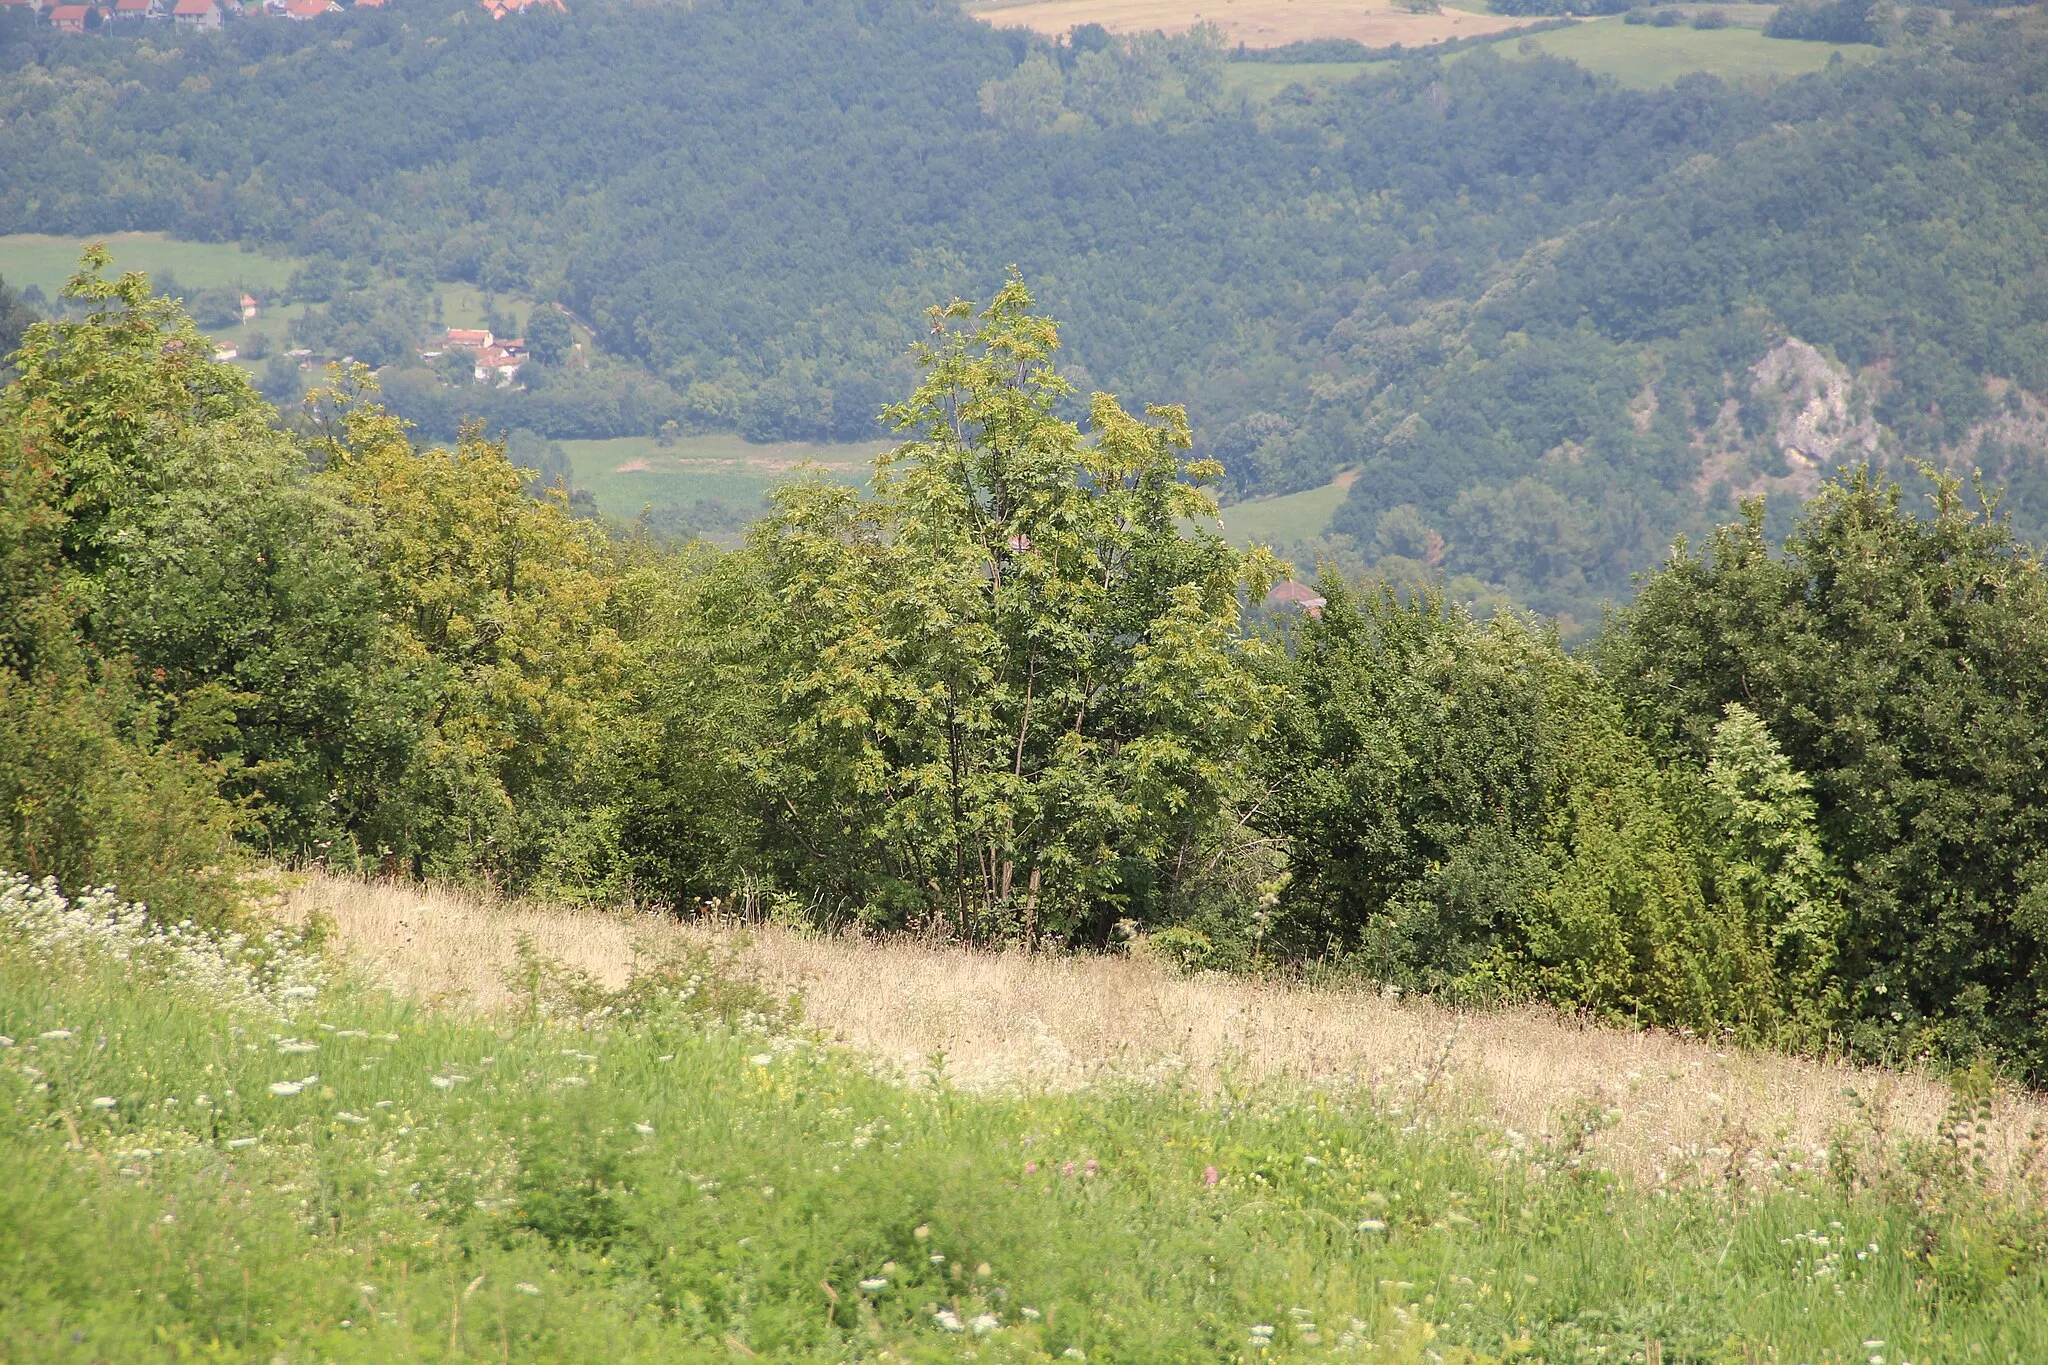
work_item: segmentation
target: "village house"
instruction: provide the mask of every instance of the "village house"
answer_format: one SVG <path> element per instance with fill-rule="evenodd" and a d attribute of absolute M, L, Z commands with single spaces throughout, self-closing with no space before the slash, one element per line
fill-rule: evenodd
<path fill-rule="evenodd" d="M 446 331 L 445 342 L 446 347 L 476 349 L 494 346 L 497 340 L 489 329 L 466 329 L 449 327 Z"/>
<path fill-rule="evenodd" d="M 1327 603 L 1325 598 L 1306 585 L 1292 580 L 1286 580 L 1273 585 L 1266 599 L 1267 603 L 1277 608 L 1298 610 L 1314 619 L 1319 619 Z"/>
<path fill-rule="evenodd" d="M 518 371 L 524 362 L 523 354 L 515 353 L 513 347 L 519 343 L 508 343 L 501 346 L 487 346 L 478 349 L 474 369 L 474 377 L 477 382 L 496 382 L 498 387 L 509 387 L 515 382 Z"/>
<path fill-rule="evenodd" d="M 253 320 L 259 313 L 259 301 L 245 291 L 239 301 L 241 318 L 246 322 Z"/>
<path fill-rule="evenodd" d="M 87 25 L 87 17 L 93 7 L 80 4 L 67 4 L 53 7 L 49 11 L 49 20 L 53 28 L 64 33 L 85 33 Z"/>
<path fill-rule="evenodd" d="M 550 9 L 557 13 L 567 14 L 565 0 L 481 0 L 481 7 L 494 20 L 500 20 L 508 14 L 533 10 Z"/>
<path fill-rule="evenodd" d="M 222 15 L 214 0 L 178 0 L 171 14 L 176 25 L 182 27 L 200 29 L 218 29 L 222 22 Z"/>
<path fill-rule="evenodd" d="M 151 16 L 153 0 L 116 0 L 110 15 L 114 19 L 126 21 L 141 21 Z"/>
<path fill-rule="evenodd" d="M 282 17 L 297 22 L 305 22 L 317 19 L 327 14 L 340 12 L 341 6 L 333 0 L 287 0 L 282 7 Z"/>

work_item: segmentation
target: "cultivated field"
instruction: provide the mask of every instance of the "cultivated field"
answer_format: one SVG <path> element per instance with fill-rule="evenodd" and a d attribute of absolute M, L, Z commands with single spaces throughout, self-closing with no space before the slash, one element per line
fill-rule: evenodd
<path fill-rule="evenodd" d="M 736 944 L 768 983 L 800 993 L 807 1022 L 909 1076 L 943 1054 L 945 1076 L 969 1088 L 1036 1093 L 1106 1083 L 1186 1085 L 1211 1096 L 1225 1090 L 1370 1095 L 1396 1112 L 1428 1103 L 1540 1141 L 1592 1112 L 1605 1116 L 1591 1146 L 1607 1166 L 1649 1186 L 1684 1175 L 1764 1174 L 1787 1160 L 1807 1160 L 1858 1113 L 1856 1096 L 1882 1104 L 1894 1137 L 1926 1136 L 1938 1125 L 1948 1093 L 1932 1079 L 1753 1052 L 1667 1034 L 1592 1026 L 1540 1009 L 1468 1014 L 1361 990 L 1316 989 L 1214 976 L 1188 978 L 1147 957 L 1034 956 L 820 935 L 769 926 L 705 931 L 661 916 L 569 911 L 536 904 L 500 904 L 451 890 L 307 875 L 286 902 L 286 918 L 332 915 L 343 954 L 383 985 L 410 999 L 492 1013 L 511 1001 L 517 941 L 526 936 L 546 954 L 613 986 L 670 942 Z M 2008 1165 L 2048 1119 L 2048 1106 L 2008 1099 L 1997 1119 L 1993 1162 Z"/>
<path fill-rule="evenodd" d="M 1311 39 L 1352 39 L 1374 48 L 1400 44 L 1417 48 L 1452 39 L 1506 31 L 1530 23 L 1527 19 L 1446 8 L 1438 14 L 1417 14 L 1383 0 L 1025 0 L 1024 4 L 970 5 L 967 12 L 999 27 L 1023 27 L 1049 35 L 1063 34 L 1078 25 L 1096 23 L 1115 33 L 1162 31 L 1175 34 L 1202 22 L 1219 26 L 1230 44 L 1255 48 L 1274 47 Z"/>

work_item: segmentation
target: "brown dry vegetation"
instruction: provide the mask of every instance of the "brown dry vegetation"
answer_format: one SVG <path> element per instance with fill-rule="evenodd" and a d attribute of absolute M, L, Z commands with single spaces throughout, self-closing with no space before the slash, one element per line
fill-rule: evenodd
<path fill-rule="evenodd" d="M 1850 1090 L 1881 1106 L 1890 1137 L 1932 1135 L 1947 1104 L 1947 1090 L 1933 1078 L 1741 1050 L 1665 1034 L 1583 1024 L 1537 1008 L 1468 1014 L 1366 991 L 1178 974 L 1146 956 L 1037 956 L 821 935 L 783 928 L 687 925 L 663 916 L 494 901 L 461 891 L 311 875 L 297 876 L 282 905 L 286 918 L 331 915 L 340 951 L 377 983 L 432 1005 L 488 1011 L 509 1002 L 516 943 L 526 935 L 547 955 L 617 986 L 638 956 L 659 953 L 664 942 L 713 939 L 738 950 L 768 984 L 800 991 L 808 1023 L 909 1076 L 926 1069 L 937 1052 L 954 1083 L 975 1088 L 1061 1089 L 1094 1083 L 1181 1083 L 1202 1090 L 1312 1086 L 1327 1093 L 1368 1089 L 1395 1111 L 1463 1114 L 1502 1128 L 1506 1141 L 1550 1137 L 1596 1113 L 1606 1118 L 1590 1145 L 1607 1166 L 1644 1181 L 1766 1171 L 1772 1161 L 1807 1162 L 1841 1125 L 1862 1125 Z M 2038 1097 L 2005 1097 L 1992 1136 L 1994 1166 L 2020 1152 L 2048 1114 Z"/>
<path fill-rule="evenodd" d="M 970 7 L 969 13 L 996 26 L 1028 28 L 1047 35 L 1061 35 L 1078 25 L 1096 23 L 1114 33 L 1162 31 L 1177 34 L 1201 22 L 1221 27 L 1230 44 L 1262 49 L 1317 38 L 1353 39 L 1371 47 L 1424 46 L 1450 39 L 1500 32 L 1530 23 L 1524 18 L 1446 10 L 1435 14 L 1412 13 L 1385 0 L 1028 0 L 1024 3 Z"/>

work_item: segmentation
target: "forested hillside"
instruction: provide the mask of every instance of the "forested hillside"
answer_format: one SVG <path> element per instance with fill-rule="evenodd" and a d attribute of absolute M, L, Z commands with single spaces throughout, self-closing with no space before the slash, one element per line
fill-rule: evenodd
<path fill-rule="evenodd" d="M 1226 498 L 1309 487 L 1363 466 L 1329 541 L 1296 547 L 1589 621 L 1680 530 L 1700 531 L 1753 490 L 1802 496 L 1843 459 L 1925 455 L 1986 464 L 2031 529 L 2048 519 L 2040 361 L 2048 308 L 2042 42 L 2025 21 L 1983 15 L 1895 42 L 1886 59 L 1758 91 L 1696 75 L 1660 91 L 1630 92 L 1547 57 L 1504 62 L 1488 49 L 1387 63 L 1355 84 L 1254 102 L 1228 96 L 1212 38 L 1047 40 L 982 27 L 948 6 L 907 0 L 689 8 L 596 5 L 491 24 L 461 5 L 426 1 L 304 25 L 245 23 L 208 35 L 81 41 L 23 27 L 0 37 L 0 231 L 146 229 L 271 244 L 312 259 L 294 287 L 325 310 L 303 328 L 304 345 L 389 366 L 384 388 L 401 411 L 448 436 L 464 411 L 559 438 L 734 427 L 758 439 L 870 435 L 922 305 L 984 293 L 1014 263 L 1069 324 L 1066 370 L 1079 387 L 1187 402 L 1200 444 L 1226 463 Z M 428 327 L 425 283 L 452 278 L 567 305 L 596 329 L 598 364 L 530 368 L 515 394 L 455 386 L 411 356 Z"/>

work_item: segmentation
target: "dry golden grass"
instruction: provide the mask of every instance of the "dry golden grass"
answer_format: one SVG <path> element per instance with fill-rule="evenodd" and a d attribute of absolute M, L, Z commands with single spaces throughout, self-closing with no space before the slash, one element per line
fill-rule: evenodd
<path fill-rule="evenodd" d="M 1097 23 L 1114 33 L 1162 31 L 1175 34 L 1205 21 L 1222 29 L 1229 44 L 1263 49 L 1311 39 L 1353 39 L 1373 48 L 1401 44 L 1415 48 L 1451 39 L 1494 33 L 1529 24 L 1529 19 L 1446 9 L 1437 14 L 1413 13 L 1386 0 L 1026 0 L 1022 3 L 970 7 L 969 13 L 996 26 L 1028 28 L 1048 35 L 1062 35 L 1079 24 Z"/>
<path fill-rule="evenodd" d="M 1470 1014 L 1362 990 L 1318 989 L 1231 978 L 1185 978 L 1146 958 L 1042 956 L 821 936 L 771 927 L 737 930 L 684 925 L 669 918 L 494 902 L 458 891 L 308 875 L 299 878 L 283 904 L 287 918 L 330 914 L 342 952 L 377 982 L 429 1004 L 490 1010 L 509 1000 L 506 976 L 519 935 L 529 935 L 546 954 L 611 984 L 623 983 L 636 954 L 682 938 L 736 940 L 766 982 L 800 991 L 809 1023 L 912 1076 L 943 1051 L 947 1076 L 964 1087 L 1058 1089 L 1100 1082 L 1177 1082 L 1203 1090 L 1312 1086 L 1330 1092 L 1369 1090 L 1393 1110 L 1465 1113 L 1535 1140 L 1596 1111 L 1610 1120 L 1591 1141 L 1603 1163 L 1643 1180 L 1766 1170 L 1772 1160 L 1805 1160 L 1856 1113 L 1846 1089 L 1880 1101 L 1893 1135 L 1932 1134 L 1948 1101 L 1944 1087 L 1929 1078 L 1719 1047 L 1666 1034 L 1585 1026 L 1538 1008 Z M 2007 1097 L 1992 1135 L 1999 1155 L 2017 1153 L 2048 1116 L 2038 1097 Z"/>

